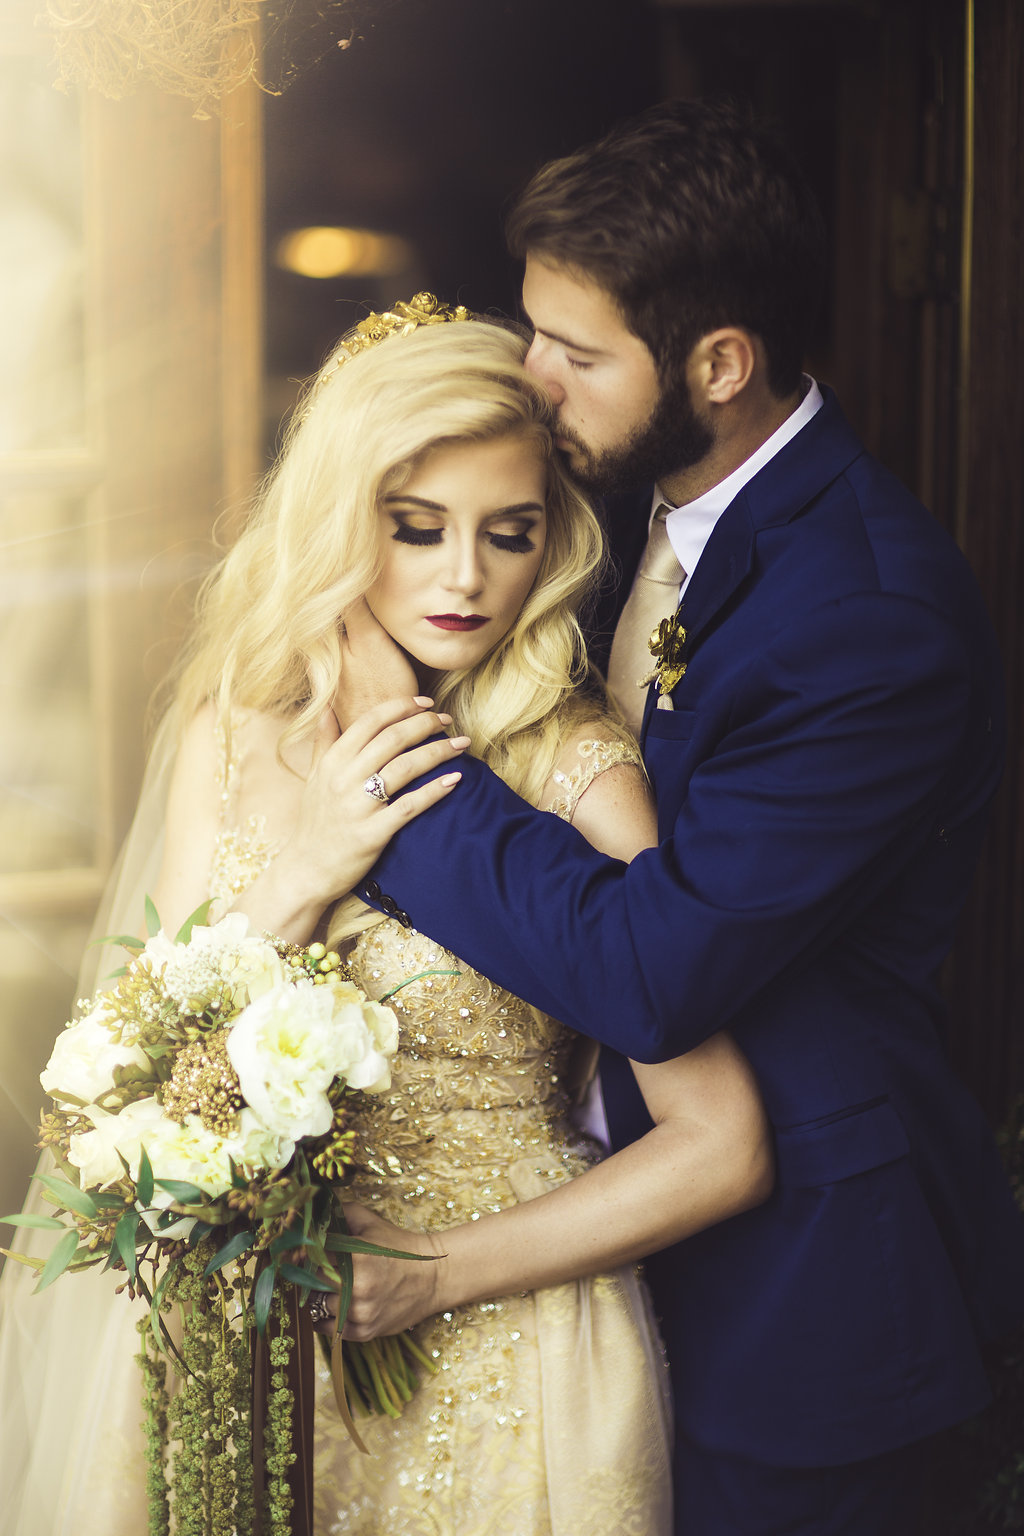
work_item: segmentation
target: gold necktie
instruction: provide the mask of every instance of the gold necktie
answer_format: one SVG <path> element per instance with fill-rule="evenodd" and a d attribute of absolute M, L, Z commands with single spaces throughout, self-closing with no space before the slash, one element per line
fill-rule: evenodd
<path fill-rule="evenodd" d="M 676 612 L 679 588 L 685 576 L 668 538 L 665 520 L 670 509 L 664 504 L 658 508 L 651 525 L 646 551 L 616 628 L 609 661 L 608 688 L 631 728 L 639 734 L 646 694 L 640 682 L 651 673 L 654 664 L 648 644 L 651 634 L 661 620 Z"/>

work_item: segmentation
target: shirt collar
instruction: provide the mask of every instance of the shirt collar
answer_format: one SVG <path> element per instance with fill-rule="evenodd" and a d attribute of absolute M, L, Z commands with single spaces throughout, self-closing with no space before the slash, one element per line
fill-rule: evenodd
<path fill-rule="evenodd" d="M 666 529 L 672 547 L 686 576 L 680 590 L 684 590 L 719 518 L 743 488 L 813 417 L 824 403 L 821 391 L 813 379 L 804 374 L 805 393 L 798 407 L 752 455 L 723 480 L 691 502 L 673 508 L 656 485 L 652 502 L 651 515 L 662 505 L 669 506 Z"/>

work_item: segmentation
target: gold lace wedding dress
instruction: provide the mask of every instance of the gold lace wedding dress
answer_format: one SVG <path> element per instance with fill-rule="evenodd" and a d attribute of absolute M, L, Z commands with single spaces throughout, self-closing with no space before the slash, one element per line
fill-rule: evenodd
<path fill-rule="evenodd" d="M 397 1420 L 374 1416 L 357 1421 L 369 1455 L 354 1447 L 337 1413 L 326 1366 L 318 1386 L 315 1463 L 316 1536 L 667 1536 L 671 1529 L 667 1374 L 645 1292 L 632 1268 L 462 1308 L 419 1324 L 415 1336 L 437 1365 Z M 438 1230 L 537 1196 L 584 1171 L 601 1152 L 573 1122 L 567 1080 L 575 1037 L 561 1025 L 467 967 L 424 935 L 388 918 L 361 933 L 350 956 L 355 979 L 373 999 L 386 999 L 399 1018 L 401 1039 L 389 1093 L 366 1100 L 357 1125 L 365 1151 L 346 1195 L 404 1227 Z M 58 1371 L 55 1354 L 77 1348 L 76 1291 L 89 1286 L 88 1327 L 102 1330 L 102 1353 L 85 1337 L 97 1389 L 65 1411 L 64 1440 L 33 1447 L 34 1477 L 50 1465 L 61 1491 L 51 1517 L 43 1517 L 54 1488 L 38 1489 L 4 1530 L 11 1536 L 141 1536 L 146 1527 L 132 1307 L 112 1294 L 111 1276 L 63 1279 L 49 1294 L 60 1310 L 50 1321 L 39 1311 L 32 1369 Z M 232 820 L 238 765 L 232 761 L 224 779 L 224 815 L 210 891 L 226 905 L 273 857 L 257 818 L 240 827 Z M 558 812 L 568 817 L 595 774 L 624 759 L 618 744 L 585 744 L 577 772 L 563 777 Z M 26 1296 L 16 1312 L 23 1332 L 47 1298 Z"/>

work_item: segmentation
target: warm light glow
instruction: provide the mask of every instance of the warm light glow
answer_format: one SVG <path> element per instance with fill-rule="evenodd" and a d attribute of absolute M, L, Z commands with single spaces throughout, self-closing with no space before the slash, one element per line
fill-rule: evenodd
<path fill-rule="evenodd" d="M 397 276 L 412 263 L 412 249 L 401 237 L 366 230 L 340 227 L 314 226 L 291 231 L 279 241 L 275 255 L 276 264 L 283 269 L 308 277 L 323 279 L 341 276 L 368 277 Z"/>

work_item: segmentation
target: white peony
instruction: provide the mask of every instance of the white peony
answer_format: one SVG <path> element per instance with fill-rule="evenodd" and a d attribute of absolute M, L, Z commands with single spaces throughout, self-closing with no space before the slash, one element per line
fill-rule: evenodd
<path fill-rule="evenodd" d="M 92 1105 L 85 1112 L 93 1125 L 92 1131 L 81 1132 L 71 1137 L 67 1160 L 79 1170 L 81 1188 L 86 1189 L 104 1188 L 124 1177 L 124 1168 L 118 1155 L 119 1151 L 129 1165 L 133 1179 L 137 1176 L 142 1146 L 149 1144 L 167 1118 L 155 1098 L 149 1097 L 130 1104 L 117 1114 L 111 1114 Z"/>
<path fill-rule="evenodd" d="M 145 1147 L 156 1179 L 174 1180 L 192 1184 L 214 1198 L 224 1194 L 231 1186 L 231 1178 L 228 1145 L 224 1138 L 205 1127 L 197 1115 L 189 1115 L 183 1125 L 165 1116 L 145 1141 Z M 176 1198 L 167 1191 L 155 1186 L 152 1203 L 155 1208 L 168 1208 Z"/>
<path fill-rule="evenodd" d="M 227 1052 L 237 1074 L 244 1099 L 268 1129 L 295 1142 L 303 1137 L 322 1135 L 329 1129 L 334 1115 L 326 1092 L 337 1072 L 337 1043 L 332 1023 L 334 1008 L 331 988 L 303 980 L 279 986 L 251 1003 L 232 1024 L 227 1039 Z"/>
<path fill-rule="evenodd" d="M 398 1049 L 399 1033 L 397 1018 L 392 1009 L 368 1000 L 358 987 L 346 980 L 332 976 L 328 981 L 334 1002 L 335 1027 L 338 1033 L 337 1073 L 353 1088 L 374 1093 L 386 1090 L 391 1082 L 389 1059 Z"/>
<path fill-rule="evenodd" d="M 149 1059 L 139 1045 L 122 1043 L 116 1037 L 110 1016 L 100 1005 L 78 1022 L 72 1022 L 58 1036 L 48 1063 L 39 1078 L 44 1090 L 60 1103 L 64 1094 L 86 1103 L 92 1103 L 114 1086 L 114 1071 L 119 1066 L 149 1067 Z"/>
<path fill-rule="evenodd" d="M 281 1169 L 290 1161 L 295 1149 L 294 1140 L 269 1130 L 252 1109 L 244 1108 L 240 1114 L 240 1126 L 238 1132 L 225 1142 L 225 1150 L 237 1167 L 249 1175 L 263 1168 L 274 1171 Z"/>

